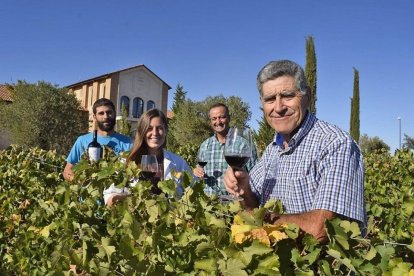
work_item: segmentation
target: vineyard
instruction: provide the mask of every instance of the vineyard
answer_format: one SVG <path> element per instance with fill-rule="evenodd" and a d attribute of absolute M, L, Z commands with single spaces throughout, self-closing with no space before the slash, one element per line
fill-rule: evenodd
<path fill-rule="evenodd" d="M 75 168 L 75 180 L 70 184 L 64 181 L 61 173 L 65 163 L 64 157 L 49 151 L 14 146 L 0 152 L 0 275 L 277 275 L 414 275 L 414 157 L 412 152 L 400 151 L 394 155 L 379 153 L 365 156 L 365 195 L 368 219 L 368 230 L 363 237 L 357 224 L 336 218 L 326 222 L 328 241 L 321 244 L 311 236 L 303 233 L 294 225 L 275 226 L 264 224 L 263 219 L 268 210 L 283 213 L 281 202 L 271 201 L 265 206 L 250 212 L 243 211 L 238 203 L 222 204 L 218 198 L 204 195 L 202 182 L 194 183 L 189 175 L 175 175 L 183 178 L 182 184 L 186 189 L 183 197 L 175 199 L 175 179 L 159 182 L 162 194 L 154 196 L 151 192 L 151 184 L 145 182 L 131 189 L 133 194 L 113 208 L 107 208 L 102 202 L 102 190 L 113 183 L 120 187 L 128 185 L 129 180 L 139 172 L 134 163 L 126 167 L 121 161 L 122 156 L 116 157 L 109 154 L 98 163 L 91 165 L 84 159 Z"/>

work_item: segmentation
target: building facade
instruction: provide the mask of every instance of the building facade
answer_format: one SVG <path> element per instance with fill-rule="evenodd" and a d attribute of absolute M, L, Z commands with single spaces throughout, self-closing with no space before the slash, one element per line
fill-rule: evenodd
<path fill-rule="evenodd" d="M 93 117 L 92 105 L 98 98 L 107 98 L 112 100 L 117 110 L 117 120 L 122 119 L 122 106 L 126 107 L 128 114 L 128 120 L 133 131 L 136 129 L 136 124 L 140 116 L 146 111 L 153 108 L 158 108 L 167 114 L 168 92 L 171 87 L 144 65 L 136 66 L 106 74 L 66 86 L 79 100 L 83 109 L 89 112 L 90 131 L 92 127 Z"/>

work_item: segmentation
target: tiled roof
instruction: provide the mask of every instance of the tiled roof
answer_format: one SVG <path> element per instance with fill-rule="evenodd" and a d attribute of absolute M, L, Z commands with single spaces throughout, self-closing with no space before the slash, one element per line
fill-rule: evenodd
<path fill-rule="evenodd" d="M 0 83 L 0 100 L 3 101 L 11 101 L 9 102 L 13 101 L 11 92 L 10 91 L 7 87 L 6 85 L 1 85 Z"/>
<path fill-rule="evenodd" d="M 77 86 L 96 80 L 108 77 L 110 75 L 115 73 L 119 73 L 125 71 L 126 71 L 137 68 L 144 68 L 147 70 L 161 81 L 166 85 L 167 85 L 168 89 L 171 89 L 171 87 L 164 81 L 146 66 L 144 64 L 140 64 L 142 65 L 139 65 L 112 72 L 95 77 L 78 82 L 73 84 L 67 85 L 66 86 L 67 88 L 71 88 Z"/>

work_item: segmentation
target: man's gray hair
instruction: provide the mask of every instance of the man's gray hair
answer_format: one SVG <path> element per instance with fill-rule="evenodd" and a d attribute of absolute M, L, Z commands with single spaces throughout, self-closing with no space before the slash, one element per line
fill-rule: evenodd
<path fill-rule="evenodd" d="M 301 91 L 302 95 L 307 93 L 307 83 L 304 71 L 301 66 L 294 62 L 289 60 L 280 60 L 276 61 L 272 61 L 267 64 L 262 68 L 258 74 L 257 79 L 257 88 L 262 96 L 262 92 L 263 84 L 268 81 L 272 80 L 285 75 L 293 77 L 295 81 L 297 88 Z"/>

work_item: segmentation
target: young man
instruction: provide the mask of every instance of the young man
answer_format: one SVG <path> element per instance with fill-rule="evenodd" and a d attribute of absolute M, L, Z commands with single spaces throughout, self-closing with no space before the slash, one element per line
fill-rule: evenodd
<path fill-rule="evenodd" d="M 225 139 L 230 127 L 230 117 L 228 107 L 222 103 L 216 103 L 210 107 L 209 114 L 210 124 L 214 132 L 214 135 L 205 140 L 200 146 L 199 153 L 203 155 L 204 159 L 207 163 L 205 167 L 197 166 L 193 171 L 194 175 L 200 178 L 204 177 L 206 184 L 205 192 L 208 194 L 227 195 L 227 192 L 223 182 L 223 176 L 228 166 L 224 158 L 224 149 Z M 257 158 L 256 148 L 253 147 L 252 157 L 244 167 L 247 172 L 253 167 Z"/>
<path fill-rule="evenodd" d="M 349 135 L 335 126 L 319 120 L 308 111 L 310 96 L 303 69 L 296 63 L 286 60 L 269 62 L 258 74 L 257 83 L 264 114 L 268 123 L 277 133 L 273 142 L 269 144 L 260 160 L 250 172 L 234 171 L 230 168 L 226 171 L 224 181 L 228 192 L 237 194 L 244 198 L 242 202 L 246 208 L 254 208 L 264 204 L 270 199 L 280 199 L 287 214 L 279 217 L 273 214 L 269 217 L 269 221 L 276 224 L 289 223 L 295 223 L 303 230 L 319 239 L 324 239 L 326 235 L 324 228 L 325 220 L 337 216 L 357 221 L 364 228 L 366 224 L 366 217 L 364 199 L 364 169 L 362 156 L 359 147 Z"/>
<path fill-rule="evenodd" d="M 97 139 L 100 144 L 111 148 L 117 156 L 121 152 L 130 150 L 132 145 L 131 138 L 115 132 L 114 129 L 116 122 L 116 114 L 113 102 L 105 98 L 101 98 L 96 101 L 93 106 L 93 118 L 96 122 L 98 127 L 97 134 Z M 77 139 L 66 160 L 67 162 L 63 174 L 65 180 L 72 181 L 74 176 L 72 169 L 74 165 L 80 161 L 81 157 L 87 149 L 89 144 L 93 139 L 93 133 L 88 133 L 77 138 Z"/>

